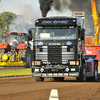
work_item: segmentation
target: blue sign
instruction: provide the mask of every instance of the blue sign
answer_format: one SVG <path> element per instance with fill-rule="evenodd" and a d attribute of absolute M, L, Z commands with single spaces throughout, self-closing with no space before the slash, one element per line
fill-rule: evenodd
<path fill-rule="evenodd" d="M 67 41 L 66 44 L 67 45 L 72 45 L 72 42 L 71 41 Z"/>
<path fill-rule="evenodd" d="M 43 45 L 43 42 L 41 40 L 39 43 L 38 41 L 38 45 Z"/>

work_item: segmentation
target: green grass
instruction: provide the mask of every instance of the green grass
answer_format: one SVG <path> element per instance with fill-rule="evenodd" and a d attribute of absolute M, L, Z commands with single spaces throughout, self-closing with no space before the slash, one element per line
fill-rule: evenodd
<path fill-rule="evenodd" d="M 31 75 L 31 69 L 29 68 L 30 69 L 26 69 L 14 70 L 4 70 L 0 71 L 0 77 L 5 76 L 13 76 L 26 75 Z"/>

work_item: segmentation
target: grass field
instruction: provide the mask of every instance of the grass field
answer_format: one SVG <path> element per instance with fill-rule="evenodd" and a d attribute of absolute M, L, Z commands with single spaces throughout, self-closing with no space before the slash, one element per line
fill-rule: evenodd
<path fill-rule="evenodd" d="M 31 69 L 29 68 L 30 69 L 25 69 L 13 70 L 4 70 L 0 71 L 0 77 L 5 76 L 13 76 L 26 75 L 31 75 Z"/>
<path fill-rule="evenodd" d="M 32 75 L 31 70 L 31 68 L 27 68 L 29 69 L 24 69 L 12 70 L 1 70 L 0 73 L 0 77 L 9 76 L 18 76 L 22 75 L 20 76 L 25 75 Z M 100 75 L 100 62 L 98 68 L 98 72 Z"/>

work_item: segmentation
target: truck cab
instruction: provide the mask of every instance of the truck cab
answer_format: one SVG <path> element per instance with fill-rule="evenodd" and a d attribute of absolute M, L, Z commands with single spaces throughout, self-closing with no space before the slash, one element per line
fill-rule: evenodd
<path fill-rule="evenodd" d="M 78 81 L 79 80 L 85 81 L 86 79 L 85 71 L 86 73 L 85 66 L 85 44 L 84 39 L 85 35 L 84 31 L 84 18 L 83 13 L 81 13 L 81 17 L 78 18 L 74 17 L 55 17 L 41 18 L 36 20 L 35 23 L 35 31 L 33 45 L 33 58 L 31 72 L 32 70 L 32 76 L 36 78 L 34 79 L 37 81 L 42 81 L 47 77 L 53 80 L 59 81 L 64 79 L 64 77 L 76 77 Z"/>

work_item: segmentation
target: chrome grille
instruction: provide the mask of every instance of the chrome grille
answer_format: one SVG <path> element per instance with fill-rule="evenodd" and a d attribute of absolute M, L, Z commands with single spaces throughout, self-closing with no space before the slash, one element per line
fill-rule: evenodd
<path fill-rule="evenodd" d="M 64 63 L 62 62 L 67 63 L 68 61 L 69 60 L 75 60 L 76 54 L 76 48 L 78 48 L 74 46 L 68 47 L 70 46 L 43 46 L 39 47 L 35 47 L 35 53 L 36 51 L 35 60 L 40 60 L 48 62 L 51 62 Z M 42 49 L 44 50 L 41 50 Z"/>
<path fill-rule="evenodd" d="M 61 63 L 62 61 L 62 50 L 61 46 L 48 46 L 48 61 L 51 62 L 57 62 Z"/>

